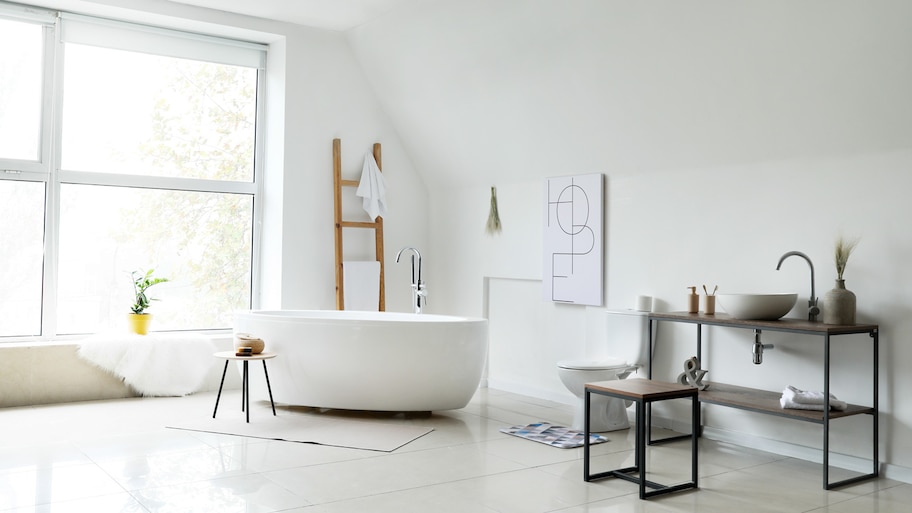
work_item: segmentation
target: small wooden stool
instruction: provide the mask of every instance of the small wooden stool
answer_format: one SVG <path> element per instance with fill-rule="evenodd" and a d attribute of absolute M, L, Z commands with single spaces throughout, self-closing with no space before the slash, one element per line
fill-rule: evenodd
<path fill-rule="evenodd" d="M 638 484 L 640 499 L 697 487 L 699 412 L 698 389 L 694 387 L 645 379 L 624 379 L 585 384 L 585 428 L 584 451 L 584 480 L 588 482 L 607 477 L 616 477 Z M 647 430 L 645 409 L 647 404 L 658 401 L 682 398 L 690 398 L 692 402 L 692 428 L 690 437 L 692 442 L 692 476 L 690 482 L 672 486 L 667 486 L 647 480 L 646 461 Z M 590 434 L 589 430 L 591 397 L 592 393 L 636 402 L 636 421 L 635 466 L 590 474 Z M 646 491 L 647 486 L 655 490 Z"/>
<path fill-rule="evenodd" d="M 249 380 L 248 363 L 251 361 L 261 360 L 263 363 L 264 373 L 274 416 L 276 415 L 275 405 L 273 399 L 265 360 L 276 357 L 277 353 L 264 352 L 247 356 L 239 356 L 233 351 L 224 351 L 213 354 L 217 358 L 222 358 L 226 359 L 213 414 L 214 419 L 216 416 L 219 402 L 223 387 L 228 365 L 231 360 L 243 361 L 242 380 L 242 400 L 241 409 L 246 412 L 246 422 L 249 423 L 250 408 L 249 405 L 250 396 L 249 389 Z"/>

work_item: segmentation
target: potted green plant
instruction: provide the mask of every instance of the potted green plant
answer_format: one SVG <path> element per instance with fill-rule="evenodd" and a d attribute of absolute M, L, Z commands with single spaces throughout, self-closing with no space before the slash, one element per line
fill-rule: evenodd
<path fill-rule="evenodd" d="M 130 272 L 134 290 L 134 303 L 131 307 L 132 313 L 128 314 L 128 320 L 132 331 L 137 334 L 144 335 L 148 333 L 148 327 L 152 316 L 144 311 L 151 306 L 151 301 L 157 300 L 148 296 L 147 291 L 152 286 L 169 281 L 168 278 L 153 277 L 154 270 L 150 268 L 147 272 L 139 271 Z"/>

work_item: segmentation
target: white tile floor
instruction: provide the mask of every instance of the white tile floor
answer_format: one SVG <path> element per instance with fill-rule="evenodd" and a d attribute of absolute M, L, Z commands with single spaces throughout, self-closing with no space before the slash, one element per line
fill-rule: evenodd
<path fill-rule="evenodd" d="M 33 512 L 301 512 L 310 513 L 375 512 L 517 512 L 615 513 L 632 512 L 761 512 L 906 513 L 912 503 L 912 486 L 882 478 L 833 491 L 822 491 L 820 465 L 705 439 L 700 440 L 700 489 L 640 501 L 634 484 L 612 478 L 586 484 L 582 479 L 582 449 L 557 449 L 500 433 L 502 427 L 540 421 L 566 425 L 572 416 L 568 406 L 483 388 L 464 410 L 435 413 L 430 417 L 342 412 L 309 412 L 305 415 L 364 415 L 376 420 L 433 427 L 435 431 L 391 453 L 215 435 L 168 429 L 163 426 L 175 420 L 211 415 L 214 393 L 180 398 L 146 398 L 0 410 L 0 511 Z M 649 467 L 652 479 L 669 485 L 689 478 L 689 442 L 650 447 Z M 593 471 L 629 465 L 632 460 L 632 432 L 609 432 L 610 443 L 594 446 Z M 240 401 L 236 393 L 228 393 L 219 410 Z M 252 413 L 251 422 L 271 413 L 260 405 Z M 281 409 L 279 415 L 303 414 Z"/>

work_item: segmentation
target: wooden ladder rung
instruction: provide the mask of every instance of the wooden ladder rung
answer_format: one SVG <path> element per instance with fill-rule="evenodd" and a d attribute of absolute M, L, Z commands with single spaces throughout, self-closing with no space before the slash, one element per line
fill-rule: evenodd
<path fill-rule="evenodd" d="M 361 228 L 376 229 L 379 225 L 375 222 L 365 222 L 347 221 L 343 221 L 339 224 L 344 228 L 349 228 L 347 227 L 356 228 Z"/>

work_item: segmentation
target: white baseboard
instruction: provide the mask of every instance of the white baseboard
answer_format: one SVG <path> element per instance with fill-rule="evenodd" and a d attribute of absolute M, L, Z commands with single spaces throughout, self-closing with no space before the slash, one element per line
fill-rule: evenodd
<path fill-rule="evenodd" d="M 882 469 L 882 475 L 886 478 L 906 483 L 912 484 L 912 468 L 888 464 L 883 464 Z"/>
<path fill-rule="evenodd" d="M 822 463 L 823 458 L 821 449 L 721 429 L 703 426 L 703 437 L 714 440 L 751 448 L 770 453 L 817 463 Z M 872 463 L 870 459 L 861 457 L 831 452 L 829 462 L 831 466 L 861 473 L 870 473 L 872 469 Z M 880 475 L 889 479 L 912 484 L 912 468 L 880 462 Z M 679 432 L 686 433 L 690 431 L 690 424 L 671 419 L 653 416 L 653 426 L 668 429 Z M 633 409 L 627 412 L 633 422 Z"/>
<path fill-rule="evenodd" d="M 576 397 L 568 391 L 564 393 L 559 393 L 549 389 L 540 388 L 524 384 L 495 379 L 488 378 L 487 383 L 487 387 L 503 391 L 555 402 L 563 404 L 571 405 L 575 404 Z"/>
<path fill-rule="evenodd" d="M 817 463 L 823 463 L 823 454 L 821 449 L 740 433 L 708 427 L 704 427 L 703 436 L 709 439 L 726 442 L 784 456 L 791 457 Z M 833 466 L 860 473 L 870 473 L 872 469 L 872 463 L 870 459 L 861 457 L 837 453 L 830 451 L 829 463 Z"/>

